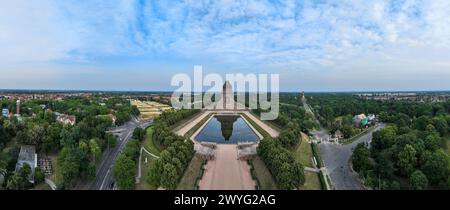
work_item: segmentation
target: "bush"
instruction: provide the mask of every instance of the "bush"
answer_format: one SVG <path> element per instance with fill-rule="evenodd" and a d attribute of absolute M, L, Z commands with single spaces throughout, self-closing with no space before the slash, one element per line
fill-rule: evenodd
<path fill-rule="evenodd" d="M 34 178 L 35 184 L 39 184 L 44 182 L 45 180 L 45 175 L 41 168 L 39 167 L 38 166 L 35 170 L 35 174 Z"/>

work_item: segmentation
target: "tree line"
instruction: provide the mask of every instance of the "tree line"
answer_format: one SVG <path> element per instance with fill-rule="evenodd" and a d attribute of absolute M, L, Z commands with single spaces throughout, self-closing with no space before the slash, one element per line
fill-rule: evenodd
<path fill-rule="evenodd" d="M 175 134 L 172 130 L 174 125 L 183 120 L 201 111 L 200 110 L 190 109 L 181 109 L 183 110 L 170 111 L 166 111 L 155 120 L 153 126 L 153 134 L 152 138 L 155 143 L 161 147 L 162 152 L 159 159 L 156 160 L 152 166 L 147 176 L 146 181 L 155 186 L 160 186 L 166 189 L 175 189 L 189 164 L 194 154 L 193 142 Z"/>
<path fill-rule="evenodd" d="M 404 102 L 405 104 L 399 108 L 393 107 L 389 110 L 380 112 L 379 119 L 389 124 L 383 129 L 373 133 L 373 139 L 370 145 L 361 144 L 356 147 L 352 159 L 353 167 L 365 180 L 365 184 L 377 189 L 450 189 L 450 157 L 448 153 L 448 146 L 450 127 L 450 109 L 445 107 L 450 103 L 428 103 L 421 105 L 414 105 L 410 103 Z M 404 112 L 395 112 L 391 110 L 403 110 Z"/>

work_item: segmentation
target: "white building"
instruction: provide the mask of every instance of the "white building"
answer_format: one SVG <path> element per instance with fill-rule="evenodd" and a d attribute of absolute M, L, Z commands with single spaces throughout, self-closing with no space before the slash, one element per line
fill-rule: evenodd
<path fill-rule="evenodd" d="M 8 108 L 3 108 L 2 111 L 2 116 L 7 117 L 9 116 L 9 112 Z"/>
<path fill-rule="evenodd" d="M 37 155 L 35 151 L 35 147 L 33 146 L 21 146 L 20 152 L 18 158 L 18 160 L 16 164 L 16 169 L 14 170 L 18 171 L 25 165 L 23 164 L 27 164 L 29 165 L 31 169 L 31 173 L 29 177 L 29 181 L 32 183 L 34 183 L 34 176 L 35 170 L 37 167 Z"/>

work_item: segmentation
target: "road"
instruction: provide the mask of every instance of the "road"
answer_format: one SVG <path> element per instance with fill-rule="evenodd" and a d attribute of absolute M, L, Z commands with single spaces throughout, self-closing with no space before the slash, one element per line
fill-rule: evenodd
<path fill-rule="evenodd" d="M 354 149 L 356 145 L 362 142 L 370 142 L 372 139 L 372 133 L 381 129 L 386 125 L 382 124 L 378 124 L 377 127 L 370 132 L 362 136 L 350 144 L 344 145 L 326 141 L 324 141 L 317 146 L 319 146 L 320 154 L 325 166 L 325 170 L 327 174 L 330 178 L 334 189 L 339 190 L 363 190 L 363 187 L 360 182 L 356 174 L 351 170 L 350 165 L 350 159 Z M 303 105 L 306 111 L 311 114 L 316 122 L 320 125 L 320 129 L 315 131 L 309 132 L 314 135 L 316 139 L 329 139 L 330 137 L 329 132 L 324 128 L 320 124 L 312 109 L 304 100 Z"/>
<path fill-rule="evenodd" d="M 332 182 L 335 189 L 338 190 L 362 190 L 363 188 L 356 174 L 351 171 L 350 166 L 350 160 L 353 150 L 356 146 L 358 144 L 362 142 L 370 142 L 372 139 L 372 133 L 381 129 L 386 125 L 380 123 L 375 129 L 363 136 L 358 139 L 350 144 L 344 145 L 333 143 L 323 142 L 319 144 L 320 153 Z"/>
<path fill-rule="evenodd" d="M 152 125 L 153 121 L 145 121 L 141 122 L 134 118 L 129 122 L 108 132 L 113 133 L 118 137 L 117 144 L 115 148 L 110 149 L 104 152 L 100 165 L 98 165 L 97 170 L 96 178 L 90 183 L 89 190 L 114 190 L 115 188 L 113 179 L 112 174 L 112 169 L 115 161 L 118 156 L 132 137 L 134 129 L 138 127 L 145 128 Z"/>

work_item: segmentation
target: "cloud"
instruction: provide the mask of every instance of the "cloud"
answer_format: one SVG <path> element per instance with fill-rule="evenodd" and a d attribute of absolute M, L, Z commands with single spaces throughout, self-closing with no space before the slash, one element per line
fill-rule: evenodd
<path fill-rule="evenodd" d="M 226 0 L 147 1 L 141 0 L 93 1 L 69 1 L 31 0 L 27 1 L 4 2 L 0 10 L 0 64 L 32 62 L 63 63 L 89 63 L 99 68 L 107 63 L 122 60 L 130 62 L 125 58 L 162 60 L 169 64 L 186 60 L 202 64 L 209 64 L 214 68 L 252 69 L 279 72 L 292 72 L 285 75 L 320 74 L 341 74 L 350 79 L 368 70 L 384 62 L 383 71 L 390 71 L 398 77 L 406 71 L 414 73 L 425 72 L 432 68 L 435 74 L 450 72 L 447 63 L 450 58 L 450 2 L 446 0 L 425 1 L 421 0 L 378 0 L 358 1 L 354 0 L 332 1 L 312 1 Z"/>

